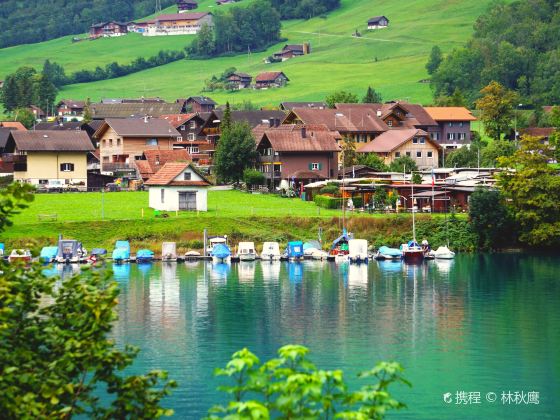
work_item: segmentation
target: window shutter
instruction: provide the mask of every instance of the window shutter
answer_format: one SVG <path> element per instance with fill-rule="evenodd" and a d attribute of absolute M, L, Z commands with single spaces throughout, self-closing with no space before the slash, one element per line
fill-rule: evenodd
<path fill-rule="evenodd" d="M 308 163 L 310 164 L 308 166 L 309 170 L 313 170 L 313 166 L 312 163 Z"/>
<path fill-rule="evenodd" d="M 322 170 L 322 168 L 323 164 L 321 163 L 318 164 L 318 169 L 321 170 Z"/>

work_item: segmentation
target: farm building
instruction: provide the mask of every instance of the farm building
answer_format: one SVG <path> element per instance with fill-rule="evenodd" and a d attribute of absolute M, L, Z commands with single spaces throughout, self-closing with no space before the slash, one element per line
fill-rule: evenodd
<path fill-rule="evenodd" d="M 160 15 L 149 21 L 147 26 L 142 34 L 146 36 L 185 35 L 197 34 L 204 24 L 211 26 L 213 25 L 213 17 L 211 13 L 207 12 L 200 12 L 196 13 L 186 13 L 168 14 Z"/>
<path fill-rule="evenodd" d="M 370 30 L 386 28 L 389 26 L 389 21 L 387 17 L 383 16 L 377 16 L 370 18 L 367 23 L 368 25 L 368 30 Z"/>
<path fill-rule="evenodd" d="M 278 87 L 284 87 L 289 80 L 287 76 L 282 72 L 275 71 L 277 72 L 263 72 L 256 76 L 255 81 L 255 86 L 259 89 L 263 88 Z"/>
<path fill-rule="evenodd" d="M 91 25 L 90 29 L 90 33 L 89 37 L 93 39 L 101 37 L 113 37 L 126 35 L 128 32 L 128 25 L 125 23 L 113 21 L 108 22 L 104 22 L 96 24 Z"/>
<path fill-rule="evenodd" d="M 191 10 L 195 9 L 199 6 L 198 5 L 197 1 L 193 0 L 177 0 L 176 4 L 177 4 L 179 14 L 180 13 L 184 13 Z"/>

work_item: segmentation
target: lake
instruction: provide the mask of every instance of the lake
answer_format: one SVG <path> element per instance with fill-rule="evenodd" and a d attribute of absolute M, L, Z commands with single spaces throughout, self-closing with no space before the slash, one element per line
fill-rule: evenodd
<path fill-rule="evenodd" d="M 453 261 L 431 261 L 415 266 L 392 262 L 373 262 L 368 265 L 337 265 L 328 262 L 280 263 L 247 263 L 214 266 L 209 262 L 114 266 L 115 276 L 120 285 L 119 319 L 113 332 L 119 344 L 130 343 L 142 348 L 132 370 L 140 373 L 152 369 L 165 369 L 180 385 L 165 401 L 165 405 L 175 410 L 176 418 L 199 418 L 224 397 L 214 389 L 223 381 L 212 376 L 214 368 L 224 366 L 233 352 L 246 346 L 263 360 L 273 357 L 280 346 L 290 343 L 302 344 L 310 348 L 312 360 L 321 368 L 342 368 L 353 387 L 362 384 L 355 375 L 382 360 L 395 360 L 403 365 L 413 388 L 398 387 L 392 391 L 410 407 L 389 417 L 422 419 L 469 418 L 557 418 L 560 407 L 560 258 L 511 254 L 493 255 L 460 255 Z M 519 404 L 502 402 L 502 392 L 525 393 Z M 457 392 L 471 393 L 471 404 L 456 404 Z M 539 404 L 527 404 L 530 391 Z M 482 398 L 479 404 L 476 399 L 477 391 Z"/>

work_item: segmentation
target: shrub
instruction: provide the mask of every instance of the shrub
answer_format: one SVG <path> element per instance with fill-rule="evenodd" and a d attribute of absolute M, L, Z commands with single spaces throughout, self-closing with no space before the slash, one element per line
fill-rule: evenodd
<path fill-rule="evenodd" d="M 264 174 L 256 170 L 252 169 L 245 169 L 243 172 L 243 179 L 247 186 L 248 187 L 256 185 L 261 185 L 265 184 L 265 178 Z"/>
<path fill-rule="evenodd" d="M 331 194 L 335 196 L 339 195 L 340 189 L 339 190 L 339 185 L 334 183 L 330 183 L 320 189 L 319 193 L 322 194 Z"/>
<path fill-rule="evenodd" d="M 317 195 L 314 197 L 314 201 L 317 206 L 328 209 L 334 209 L 341 208 L 342 204 L 342 198 L 336 198 L 324 195 Z"/>

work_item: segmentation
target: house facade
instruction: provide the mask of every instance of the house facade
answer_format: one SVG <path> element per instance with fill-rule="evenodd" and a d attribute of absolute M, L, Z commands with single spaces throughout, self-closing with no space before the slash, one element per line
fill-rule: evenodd
<path fill-rule="evenodd" d="M 229 76 L 228 78 L 228 82 L 233 85 L 236 89 L 243 89 L 250 88 L 251 86 L 252 80 L 253 78 L 249 74 L 240 72 L 236 72 Z"/>
<path fill-rule="evenodd" d="M 87 155 L 94 150 L 90 140 L 85 132 L 77 131 L 12 131 L 9 136 L 3 157 L 4 160 L 13 162 L 14 180 L 31 184 L 37 186 L 50 186 L 54 185 L 64 188 L 74 188 L 87 191 Z"/>
<path fill-rule="evenodd" d="M 258 89 L 277 87 L 282 87 L 286 85 L 289 79 L 284 73 L 280 71 L 281 72 L 263 72 L 256 76 L 255 81 L 255 87 Z"/>
<path fill-rule="evenodd" d="M 160 15 L 151 20 L 147 21 L 147 25 L 141 35 L 148 36 L 183 35 L 188 35 L 197 34 L 204 25 L 213 26 L 213 15 L 209 12 L 190 13 L 184 12 L 185 13 L 168 14 Z"/>
<path fill-rule="evenodd" d="M 183 139 L 180 134 L 168 121 L 148 117 L 139 119 L 108 119 L 97 129 L 93 138 L 99 142 L 101 170 L 102 173 L 115 173 L 132 174 L 136 172 L 135 160 L 140 160 L 145 150 L 173 150 L 173 144 Z"/>
<path fill-rule="evenodd" d="M 63 99 L 58 103 L 57 108 L 57 116 L 67 119 L 72 119 L 74 118 L 80 120 L 83 116 L 85 105 L 85 101 L 78 101 Z"/>
<path fill-rule="evenodd" d="M 386 28 L 389 26 L 389 20 L 387 17 L 383 16 L 376 16 L 371 18 L 370 18 L 367 23 L 368 27 L 368 30 L 372 30 Z"/>
<path fill-rule="evenodd" d="M 153 176 L 145 183 L 149 190 L 149 206 L 155 210 L 168 211 L 207 211 L 207 190 L 211 183 L 190 162 L 168 162 Z"/>
<path fill-rule="evenodd" d="M 176 2 L 179 14 L 180 13 L 184 13 L 197 8 L 198 6 L 198 2 L 194 0 L 177 0 Z"/>
<path fill-rule="evenodd" d="M 273 56 L 276 60 L 280 60 L 285 61 L 294 57 L 306 55 L 311 53 L 311 48 L 310 43 L 305 43 L 301 44 L 287 44 L 283 47 L 281 51 L 274 53 Z"/>
<path fill-rule="evenodd" d="M 126 23 L 119 22 L 113 21 L 108 22 L 104 22 L 96 24 L 91 25 L 90 30 L 89 37 L 93 39 L 101 37 L 113 37 L 126 35 L 128 32 L 128 27 Z"/>
<path fill-rule="evenodd" d="M 477 120 L 467 108 L 463 107 L 425 107 L 426 112 L 435 120 L 439 127 L 439 133 L 431 136 L 434 140 L 438 141 L 441 146 L 447 149 L 456 149 L 471 144 L 472 138 L 471 127 L 471 123 Z"/>
<path fill-rule="evenodd" d="M 190 155 L 190 159 L 199 166 L 204 167 L 210 165 L 211 155 L 214 149 L 212 142 L 208 140 L 202 132 L 202 128 L 206 120 L 199 113 L 192 113 L 190 114 L 164 115 L 159 117 L 170 122 L 181 135 L 181 140 L 174 143 L 173 148 L 176 149 L 184 150 Z"/>
<path fill-rule="evenodd" d="M 209 97 L 203 96 L 192 96 L 185 100 L 184 108 L 192 112 L 199 113 L 212 112 L 216 107 L 217 103 Z"/>

